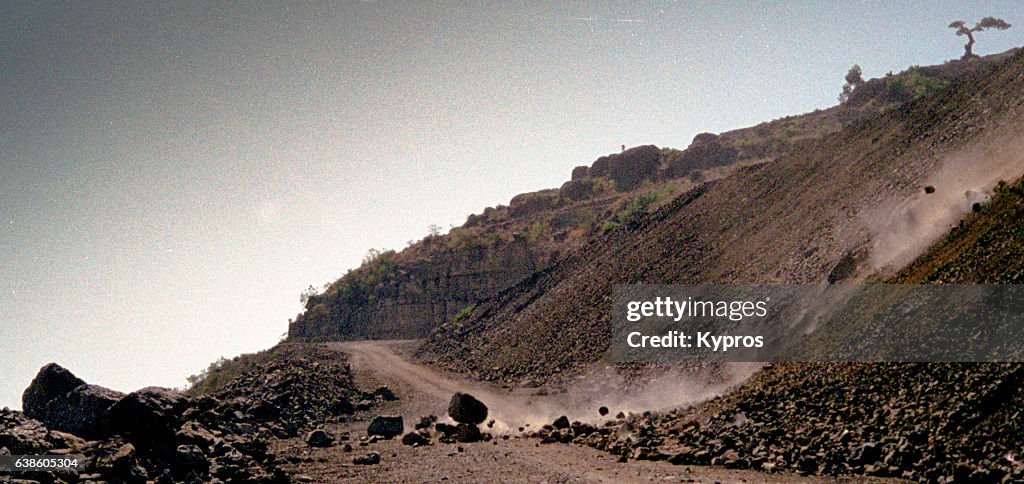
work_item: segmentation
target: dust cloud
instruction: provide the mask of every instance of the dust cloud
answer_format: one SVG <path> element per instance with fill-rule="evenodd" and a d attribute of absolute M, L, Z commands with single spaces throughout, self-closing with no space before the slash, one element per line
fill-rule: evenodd
<path fill-rule="evenodd" d="M 973 204 L 987 202 L 999 180 L 1011 182 L 1024 174 L 1024 140 L 1018 137 L 1009 142 L 991 143 L 954 154 L 941 162 L 938 169 L 922 182 L 922 188 L 909 198 L 891 201 L 866 211 L 861 218 L 873 242 L 868 262 L 871 268 L 882 273 L 893 272 L 911 262 L 971 212 Z M 934 193 L 925 193 L 926 186 L 934 187 Z"/>
<path fill-rule="evenodd" d="M 599 424 L 622 412 L 628 415 L 645 411 L 663 411 L 695 404 L 721 395 L 731 387 L 744 381 L 762 367 L 762 363 L 727 363 L 713 370 L 687 371 L 680 369 L 667 369 L 653 377 L 645 378 L 642 382 L 628 381 L 612 366 L 596 368 L 567 384 L 561 392 L 546 395 L 516 394 L 487 395 L 493 398 L 488 404 L 495 422 L 494 429 L 497 433 L 518 431 L 519 426 L 534 430 L 565 414 L 571 421 Z M 601 406 L 609 408 L 609 415 L 603 418 L 598 411 Z"/>
<path fill-rule="evenodd" d="M 439 415 L 442 421 L 451 422 L 446 413 L 448 402 L 455 392 L 469 393 L 487 405 L 493 425 L 488 431 L 500 434 L 518 433 L 521 426 L 526 430 L 537 429 L 563 415 L 582 422 L 600 423 L 620 412 L 627 414 L 652 410 L 665 410 L 698 403 L 722 394 L 729 388 L 746 380 L 761 367 L 761 363 L 728 363 L 705 370 L 687 371 L 669 368 L 645 379 L 634 378 L 629 381 L 612 365 L 596 365 L 581 376 L 568 382 L 558 390 L 542 391 L 537 388 L 518 388 L 513 391 L 504 390 L 487 383 L 460 379 L 409 359 L 407 353 L 401 349 L 411 341 L 353 341 L 326 344 L 349 355 L 357 374 L 372 374 L 376 381 L 387 380 L 407 395 L 416 395 L 417 407 L 406 409 L 415 415 Z M 611 413 L 604 417 L 599 415 L 598 408 L 607 406 Z"/>

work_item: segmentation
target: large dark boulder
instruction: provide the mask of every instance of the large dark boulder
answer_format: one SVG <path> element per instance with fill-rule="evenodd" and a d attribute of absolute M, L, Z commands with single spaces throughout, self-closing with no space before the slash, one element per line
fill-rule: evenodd
<path fill-rule="evenodd" d="M 478 425 L 486 420 L 488 413 L 488 409 L 486 405 L 471 395 L 462 393 L 455 393 L 450 401 L 448 409 L 448 413 L 451 418 L 457 422 Z"/>
<path fill-rule="evenodd" d="M 105 436 L 105 420 L 110 407 L 122 398 L 124 394 L 101 386 L 86 384 L 78 387 L 69 392 L 63 405 L 51 405 L 51 409 L 56 413 L 51 417 L 54 421 L 52 425 L 48 425 L 51 429 L 64 431 L 88 439 L 98 439 Z"/>
<path fill-rule="evenodd" d="M 466 443 L 472 443 L 481 441 L 483 439 L 483 435 L 477 425 L 466 423 L 460 423 L 457 427 L 457 431 L 454 438 L 459 442 Z"/>
<path fill-rule="evenodd" d="M 403 444 L 409 446 L 424 446 L 430 444 L 430 435 L 428 431 L 424 430 L 418 430 L 416 431 L 407 433 L 403 436 L 402 441 Z"/>
<path fill-rule="evenodd" d="M 371 422 L 367 431 L 367 435 L 377 435 L 389 439 L 396 437 L 404 432 L 404 422 L 402 416 L 376 416 Z"/>
<path fill-rule="evenodd" d="M 42 368 L 23 394 L 23 407 L 26 415 L 42 422 L 52 430 L 58 430 L 89 439 L 97 439 L 104 436 L 104 422 L 108 409 L 125 394 L 96 385 L 89 385 L 66 369 L 55 363 L 50 363 Z"/>
<path fill-rule="evenodd" d="M 175 435 L 180 427 L 178 420 L 190 401 L 179 392 L 170 389 L 158 387 L 147 387 L 129 394 L 122 398 L 109 409 L 107 417 L 107 430 L 113 434 L 119 434 L 140 449 L 176 452 Z"/>
<path fill-rule="evenodd" d="M 357 465 L 376 465 L 380 463 L 381 459 L 380 454 L 376 452 L 369 452 L 367 454 L 353 458 L 353 463 Z"/>
<path fill-rule="evenodd" d="M 22 408 L 26 416 L 42 421 L 46 416 L 50 403 L 57 399 L 62 399 L 72 390 L 86 383 L 61 366 L 55 363 L 49 363 L 41 368 L 30 384 L 22 394 Z"/>

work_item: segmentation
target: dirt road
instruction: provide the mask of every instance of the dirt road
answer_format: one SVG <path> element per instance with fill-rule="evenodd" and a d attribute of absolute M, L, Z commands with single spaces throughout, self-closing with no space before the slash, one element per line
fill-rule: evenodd
<path fill-rule="evenodd" d="M 332 348 L 349 354 L 357 382 L 363 389 L 388 384 L 400 400 L 385 403 L 370 414 L 357 416 L 357 420 L 326 429 L 336 434 L 349 432 L 354 450 L 346 453 L 340 444 L 329 448 L 310 448 L 299 438 L 278 442 L 274 451 L 294 462 L 289 471 L 309 482 L 649 482 L 774 482 L 815 481 L 790 474 L 769 474 L 706 467 L 674 466 L 665 462 L 632 461 L 620 463 L 611 455 L 586 447 L 558 444 L 541 445 L 538 440 L 519 438 L 517 428 L 558 410 L 557 397 L 548 402 L 540 396 L 513 393 L 477 382 L 467 382 L 413 362 L 408 358 L 417 341 L 362 341 L 327 344 Z M 403 415 L 407 431 L 422 416 L 432 414 L 444 417 L 448 400 L 455 391 L 470 392 L 492 408 L 491 416 L 500 422 L 491 431 L 499 436 L 490 442 L 469 444 L 445 444 L 434 441 L 433 445 L 418 447 L 403 446 L 398 439 L 373 443 L 360 442 L 360 437 L 365 436 L 368 420 L 378 414 Z M 373 451 L 381 455 L 381 464 L 366 466 L 352 464 L 353 457 Z"/>

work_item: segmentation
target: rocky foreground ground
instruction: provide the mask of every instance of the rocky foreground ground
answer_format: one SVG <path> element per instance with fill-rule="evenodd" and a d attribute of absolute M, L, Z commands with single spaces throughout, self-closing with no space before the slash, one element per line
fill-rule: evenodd
<path fill-rule="evenodd" d="M 0 411 L 0 452 L 15 454 L 52 454 L 85 455 L 85 463 L 72 472 L 0 474 L 0 480 L 24 480 L 40 482 L 503 482 L 651 482 L 786 482 L 810 479 L 788 472 L 764 474 L 752 470 L 673 465 L 665 461 L 625 459 L 586 446 L 557 444 L 548 429 L 577 432 L 581 425 L 562 418 L 542 429 L 523 424 L 521 429 L 493 424 L 502 412 L 493 412 L 487 405 L 507 405 L 504 390 L 482 384 L 455 380 L 424 366 L 410 376 L 407 356 L 393 354 L 387 342 L 364 344 L 376 353 L 390 359 L 362 360 L 353 365 L 343 352 L 313 345 L 274 348 L 273 355 L 237 376 L 212 395 L 195 397 L 164 388 L 146 388 L 127 395 L 83 382 L 58 365 L 46 365 L 25 393 L 25 413 L 7 410 Z M 589 428 L 625 447 L 636 441 L 631 422 L 616 420 Z M 478 397 L 460 392 L 438 396 L 454 387 L 470 388 Z M 356 388 L 377 388 L 370 393 Z"/>
<path fill-rule="evenodd" d="M 1018 461 L 1024 394 L 1020 391 L 1023 375 L 1019 365 L 834 365 L 826 372 L 818 365 L 770 365 L 733 393 L 671 412 L 630 415 L 598 405 L 533 425 L 507 417 L 509 404 L 522 405 L 512 394 L 492 386 L 455 380 L 424 366 L 411 375 L 408 354 L 394 354 L 386 342 L 344 346 L 363 359 L 351 367 L 345 352 L 313 345 L 276 348 L 273 355 L 239 375 L 212 395 L 194 397 L 164 388 L 146 388 L 127 395 L 85 383 L 57 364 L 44 367 L 25 393 L 25 412 L 0 410 L 0 453 L 85 455 L 85 463 L 73 472 L 0 474 L 0 480 L 23 479 L 44 482 L 402 482 L 444 481 L 585 482 L 769 482 L 896 479 L 935 482 L 1019 482 L 1024 480 L 1024 462 Z M 952 393 L 943 390 L 954 384 L 968 385 L 972 391 Z M 559 396 L 530 397 L 542 406 Z M 440 394 L 460 385 L 471 393 Z M 505 408 L 494 413 L 488 404 Z"/>
<path fill-rule="evenodd" d="M 325 352 L 314 346 L 302 347 L 285 345 L 275 348 L 273 356 L 241 375 L 213 395 L 191 397 L 169 388 L 149 387 L 127 394 L 85 383 L 68 370 L 53 363 L 43 367 L 23 395 L 23 412 L 4 409 L 0 414 L 0 453 L 19 455 L 61 454 L 86 456 L 79 468 L 59 473 L 29 472 L 6 476 L 45 482 L 214 482 L 218 481 L 289 482 L 291 477 L 279 466 L 283 461 L 268 450 L 270 440 L 295 437 L 313 427 L 349 418 L 358 408 L 368 409 L 393 395 L 386 388 L 365 394 L 354 387 L 349 366 L 338 352 Z"/>
<path fill-rule="evenodd" d="M 662 414 L 645 413 L 599 427 L 562 420 L 536 434 L 546 442 L 574 442 L 607 451 L 626 459 L 663 460 L 682 465 L 711 465 L 768 472 L 786 470 L 807 475 L 884 477 L 929 482 L 1024 482 L 1024 448 L 1020 437 L 1024 434 L 1024 392 L 1021 388 L 1024 372 L 1020 364 L 789 364 L 769 366 L 735 392 L 699 405 Z M 621 428 L 631 428 L 632 439 L 616 438 Z"/>

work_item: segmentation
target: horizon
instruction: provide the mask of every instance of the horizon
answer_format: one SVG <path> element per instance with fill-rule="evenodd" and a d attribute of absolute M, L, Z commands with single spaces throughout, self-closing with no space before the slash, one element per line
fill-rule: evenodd
<path fill-rule="evenodd" d="M 980 33 L 974 52 L 984 56 L 1024 45 L 1024 27 L 1015 2 L 901 4 L 890 10 L 871 3 L 688 5 L 664 2 L 637 5 L 552 3 L 533 8 L 502 5 L 354 2 L 341 4 L 239 5 L 212 12 L 195 3 L 186 6 L 34 3 L 0 5 L 0 35 L 5 72 L 0 175 L 3 287 L 0 407 L 21 408 L 20 394 L 41 366 L 54 360 L 88 382 L 127 392 L 148 385 L 180 387 L 215 360 L 272 347 L 301 308 L 298 295 L 309 285 L 320 287 L 356 267 L 370 248 L 399 249 L 427 234 L 429 225 L 457 226 L 485 207 L 506 204 L 515 194 L 560 186 L 574 168 L 626 145 L 685 148 L 696 133 L 725 131 L 834 106 L 848 68 L 859 63 L 866 79 L 961 57 L 963 40 L 946 27 L 951 20 L 998 16 L 1015 25 L 1009 31 Z"/>

